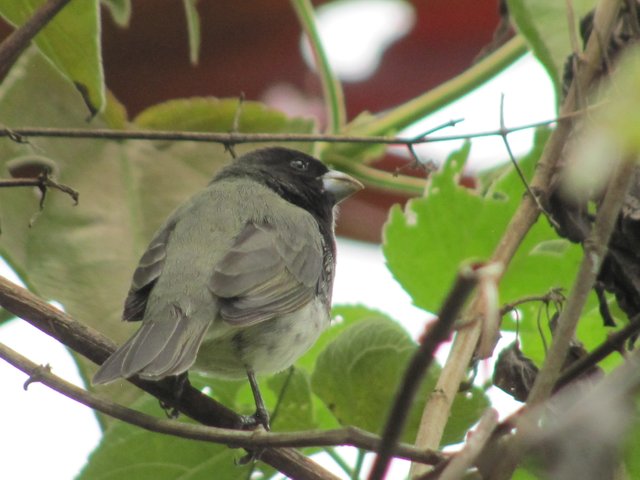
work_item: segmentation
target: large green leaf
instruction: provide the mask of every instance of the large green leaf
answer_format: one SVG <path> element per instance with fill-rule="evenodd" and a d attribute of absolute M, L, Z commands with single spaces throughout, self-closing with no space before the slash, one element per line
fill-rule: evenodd
<path fill-rule="evenodd" d="M 312 388 L 342 425 L 354 425 L 379 434 L 386 421 L 387 415 L 409 359 L 416 350 L 416 345 L 398 324 L 386 318 L 379 318 L 356 322 L 329 344 L 319 357 L 312 378 Z M 467 394 L 459 394 L 454 402 L 451 418 L 443 438 L 443 444 L 451 444 L 462 440 L 467 429 L 476 422 L 489 401 L 479 389 L 474 389 Z M 441 369 L 434 365 L 428 373 L 411 411 L 404 435 L 406 442 L 414 440 L 426 398 L 433 389 Z"/>
<path fill-rule="evenodd" d="M 76 87 L 81 94 L 92 115 L 103 109 L 105 99 L 104 77 L 102 65 L 100 33 L 100 13 L 98 0 L 70 1 L 35 38 L 35 43 L 39 49 Z M 29 19 L 37 8 L 44 4 L 46 0 L 0 0 L 0 14 L 12 24 L 19 26 Z M 49 86 L 45 78 L 40 78 L 40 89 L 47 93 Z M 78 98 L 71 98 L 67 101 L 75 102 Z"/>
<path fill-rule="evenodd" d="M 457 185 L 456 176 L 468 153 L 468 145 L 461 150 L 452 154 L 443 169 L 434 179 L 426 196 L 409 201 L 404 211 L 397 206 L 392 209 L 385 228 L 383 249 L 390 271 L 411 296 L 416 305 L 432 312 L 437 311 L 462 262 L 471 259 L 487 260 L 491 255 L 524 194 L 524 185 L 513 170 L 496 182 L 485 196 Z M 546 293 L 552 287 L 565 287 L 569 285 L 577 268 L 581 252 L 576 246 L 563 243 L 560 249 L 543 248 L 548 241 L 557 239 L 555 232 L 543 218 L 532 228 L 512 262 L 500 286 L 501 301 L 510 302 L 527 295 Z M 547 133 L 541 132 L 536 137 L 536 146 L 530 155 L 522 161 L 521 167 L 526 176 L 532 171 L 547 137 Z"/>
<path fill-rule="evenodd" d="M 72 316 L 121 342 L 138 327 L 120 322 L 122 304 L 139 257 L 157 228 L 178 204 L 206 185 L 216 170 L 231 159 L 223 146 L 192 142 L 162 142 L 44 139 L 33 139 L 31 144 L 18 144 L 5 138 L 0 144 L 0 170 L 6 175 L 6 162 L 17 157 L 37 153 L 54 161 L 57 180 L 80 191 L 80 204 L 74 207 L 68 196 L 55 191 L 49 193 L 44 211 L 29 229 L 29 222 L 38 207 L 38 198 L 31 189 L 3 189 L 0 210 L 3 232 L 0 238 L 0 253 L 32 289 L 44 297 L 60 301 Z M 86 128 L 85 116 L 80 105 L 72 100 L 75 95 L 73 88 L 49 63 L 37 55 L 22 60 L 0 88 L 0 106 L 5 124 L 13 126 L 23 125 Z M 310 130 L 311 122 L 294 120 L 290 122 L 279 112 L 256 106 L 239 115 L 240 129 L 246 122 L 268 132 L 271 124 L 279 131 L 286 131 L 289 124 L 299 132 L 304 124 Z M 203 101 L 215 120 L 191 124 L 195 129 L 226 132 L 236 111 L 226 108 L 231 100 Z M 163 125 L 172 126 L 171 115 L 175 112 L 175 128 L 182 128 L 182 114 L 187 117 L 191 105 L 198 114 L 201 110 L 197 99 L 155 107 L 163 112 Z M 126 403 L 124 382 L 111 387 L 113 394 Z M 86 377 L 90 376 L 96 368 L 81 360 L 80 366 Z M 98 117 L 91 126 L 98 127 L 103 125 Z"/>
<path fill-rule="evenodd" d="M 271 425 L 274 431 L 290 431 L 312 429 L 317 427 L 314 417 L 314 409 L 309 376 L 303 369 L 293 368 L 272 376 L 266 383 L 276 399 L 278 405 L 276 415 L 272 417 Z"/>
<path fill-rule="evenodd" d="M 573 51 L 571 44 L 569 15 L 567 9 L 568 2 L 555 0 L 508 0 L 509 11 L 519 31 L 526 39 L 532 51 L 547 71 L 555 86 L 557 99 L 561 98 L 564 65 L 567 58 Z M 594 8 L 597 0 L 572 0 L 571 5 L 573 10 L 574 20 L 572 27 L 578 42 L 578 47 L 583 48 L 578 27 L 579 20 L 590 10 Z"/>
<path fill-rule="evenodd" d="M 91 455 L 86 465 L 78 477 L 79 480 L 103 480 L 121 478 L 127 478 L 139 480 L 172 480 L 177 478 L 234 480 L 238 478 L 246 478 L 252 465 L 238 465 L 237 460 L 243 456 L 244 450 L 232 450 L 225 446 L 211 443 L 184 439 L 173 436 L 159 434 L 147 431 L 123 422 L 115 422 L 103 435 L 101 442 Z M 148 397 L 136 402 L 133 406 L 138 410 L 155 415 L 164 415 L 155 399 Z"/>

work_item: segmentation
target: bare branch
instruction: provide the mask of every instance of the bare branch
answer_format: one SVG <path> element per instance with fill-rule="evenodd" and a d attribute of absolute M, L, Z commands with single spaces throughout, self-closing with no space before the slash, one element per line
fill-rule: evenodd
<path fill-rule="evenodd" d="M 513 127 L 465 134 L 445 136 L 431 136 L 431 133 L 447 127 L 452 127 L 463 120 L 459 119 L 452 120 L 411 138 L 380 136 L 359 136 L 320 134 L 241 133 L 237 132 L 222 133 L 214 132 L 165 131 L 157 130 L 126 130 L 34 127 L 0 128 L 0 137 L 7 137 L 13 141 L 25 143 L 28 137 L 37 137 L 79 139 L 89 138 L 107 140 L 191 141 L 229 145 L 249 143 L 290 142 L 358 143 L 363 144 L 412 145 L 491 136 L 498 136 L 524 130 L 555 124 L 584 114 L 598 106 L 592 106 L 582 110 L 565 114 L 556 118 Z"/>
<path fill-rule="evenodd" d="M 497 411 L 493 409 L 488 409 L 479 421 L 478 425 L 462 450 L 450 460 L 438 478 L 438 480 L 455 480 L 463 478 L 466 470 L 474 464 L 496 427 L 498 416 Z"/>
<path fill-rule="evenodd" d="M 79 194 L 77 191 L 66 185 L 58 183 L 51 178 L 45 173 L 44 173 L 35 178 L 24 178 L 0 179 L 0 188 L 19 187 L 36 187 L 41 190 L 42 194 L 40 206 L 43 207 L 44 199 L 44 194 L 47 188 L 53 188 L 61 191 L 71 197 L 76 205 L 78 204 Z"/>
<path fill-rule="evenodd" d="M 191 424 L 154 417 L 123 406 L 97 396 L 70 383 L 53 374 L 48 366 L 43 368 L 4 345 L 0 343 L 0 357 L 29 376 L 27 383 L 40 383 L 86 406 L 123 421 L 150 431 L 196 440 L 225 444 L 233 448 L 297 447 L 330 446 L 347 445 L 368 450 L 374 450 L 379 446 L 380 440 L 378 436 L 356 428 L 349 428 L 321 431 L 308 431 L 277 433 L 267 432 L 263 430 L 243 431 Z M 437 453 L 425 452 L 408 445 L 398 445 L 396 455 L 413 461 L 426 462 L 432 464 L 442 460 L 442 456 Z"/>
<path fill-rule="evenodd" d="M 402 382 L 398 390 L 383 432 L 382 441 L 375 461 L 368 480 L 381 480 L 385 475 L 396 444 L 403 430 L 413 400 L 422 380 L 433 360 L 437 347 L 445 341 L 451 332 L 454 323 L 466 300 L 482 274 L 483 266 L 474 270 L 468 267 L 461 271 L 443 304 L 435 323 L 429 326 L 428 333 L 411 360 L 405 371 Z"/>
<path fill-rule="evenodd" d="M 511 149 L 507 136 L 510 132 L 506 129 L 504 114 L 504 94 L 501 94 L 500 101 L 500 131 L 502 132 L 501 136 L 510 160 L 523 184 L 527 192 L 535 202 L 539 209 L 557 229 L 559 227 L 557 223 L 553 218 L 549 212 L 545 210 L 535 192 L 531 188 L 520 167 Z"/>
<path fill-rule="evenodd" d="M 527 408 L 537 406 L 546 400 L 552 392 L 566 358 L 569 346 L 575 334 L 575 330 L 587 297 L 594 285 L 596 278 L 606 254 L 608 242 L 631 181 L 634 177 L 633 173 L 636 167 L 635 158 L 625 158 L 619 165 L 611 179 L 591 232 L 584 243 L 585 251 L 578 273 L 565 307 L 560 314 L 551 345 L 543 365 L 537 376 L 527 400 Z M 518 456 L 509 450 L 511 446 L 506 446 L 507 454 L 503 456 L 500 464 L 496 469 L 496 478 L 510 478 Z M 518 432 L 515 437 L 517 441 L 521 433 Z"/>
<path fill-rule="evenodd" d="M 554 390 L 561 388 L 577 378 L 594 366 L 613 352 L 621 350 L 628 339 L 637 334 L 640 330 L 640 315 L 636 315 L 625 327 L 612 334 L 602 343 L 588 354 L 579 360 L 571 364 L 567 369 L 562 372 L 555 385 Z"/>
<path fill-rule="evenodd" d="M 500 315 L 502 316 L 516 309 L 522 304 L 532 302 L 541 302 L 545 304 L 554 303 L 561 303 L 566 301 L 561 289 L 557 288 L 552 288 L 549 292 L 543 295 L 535 295 L 523 297 L 511 303 L 503 305 L 500 310 Z"/>
<path fill-rule="evenodd" d="M 597 23 L 600 27 L 600 39 L 590 38 L 585 53 L 588 62 L 575 76 L 560 113 L 561 120 L 547 142 L 537 167 L 535 175 L 531 182 L 532 191 L 539 192 L 543 203 L 549 192 L 549 186 L 562 157 L 562 152 L 573 126 L 572 113 L 576 110 L 578 90 L 583 91 L 589 86 L 594 78 L 602 56 L 599 39 L 609 40 L 619 7 L 619 2 L 615 0 L 601 0 L 596 11 Z M 433 393 L 426 406 L 422 418 L 429 418 L 429 423 L 423 425 L 418 433 L 417 445 L 427 449 L 439 445 L 449 414 L 453 400 L 465 375 L 466 370 L 476 348 L 481 328 L 481 322 L 477 322 L 473 325 L 458 332 L 454 340 L 448 359 L 443 368 Z M 501 262 L 506 269 L 525 236 L 539 217 L 539 209 L 533 198 L 527 194 L 512 218 L 494 252 L 492 260 Z M 467 313 L 468 318 L 477 318 L 482 310 L 481 302 L 476 296 Z M 414 465 L 411 472 L 413 476 L 423 473 L 425 469 L 421 466 Z"/>

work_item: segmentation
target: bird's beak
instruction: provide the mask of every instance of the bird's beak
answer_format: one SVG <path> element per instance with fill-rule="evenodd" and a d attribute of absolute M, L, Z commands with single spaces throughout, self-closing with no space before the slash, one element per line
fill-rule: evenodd
<path fill-rule="evenodd" d="M 363 184 L 354 178 L 344 173 L 334 170 L 330 170 L 321 177 L 323 182 L 324 189 L 332 194 L 335 200 L 336 205 L 353 194 L 364 188 Z"/>

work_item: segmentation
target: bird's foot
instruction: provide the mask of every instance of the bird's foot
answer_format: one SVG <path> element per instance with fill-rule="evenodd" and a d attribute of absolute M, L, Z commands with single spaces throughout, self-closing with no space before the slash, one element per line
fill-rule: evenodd
<path fill-rule="evenodd" d="M 184 373 L 173 377 L 168 377 L 165 381 L 171 383 L 170 387 L 171 391 L 171 399 L 167 401 L 160 400 L 160 405 L 169 419 L 177 419 L 180 414 L 178 408 L 174 405 L 178 404 L 184 392 L 186 387 L 190 384 L 189 381 L 187 372 Z"/>
<path fill-rule="evenodd" d="M 270 431 L 269 413 L 264 409 L 257 409 L 253 415 L 241 415 L 236 429 L 245 430 L 254 430 L 261 427 L 265 429 L 266 431 Z"/>

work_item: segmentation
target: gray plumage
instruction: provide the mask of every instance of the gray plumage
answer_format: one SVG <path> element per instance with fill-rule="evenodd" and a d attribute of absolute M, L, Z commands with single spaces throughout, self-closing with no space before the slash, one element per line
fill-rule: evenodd
<path fill-rule="evenodd" d="M 135 271 L 122 318 L 128 321 L 142 321 L 140 329 L 103 364 L 92 381 L 95 385 L 135 375 L 148 379 L 157 379 L 180 374 L 191 368 L 221 377 L 242 378 L 248 369 L 257 373 L 277 371 L 286 368 L 308 349 L 328 324 L 334 255 L 332 208 L 342 197 L 330 197 L 328 210 L 314 204 L 308 210 L 296 204 L 307 202 L 307 191 L 295 182 L 280 189 L 279 178 L 251 156 L 244 166 L 227 169 L 208 186 L 175 211 L 155 235 Z M 312 158 L 284 148 L 260 151 L 270 161 L 273 154 Z M 296 188 L 304 193 L 301 201 Z M 250 172 L 245 178 L 242 168 Z M 318 191 L 325 197 L 328 192 Z"/>

